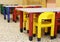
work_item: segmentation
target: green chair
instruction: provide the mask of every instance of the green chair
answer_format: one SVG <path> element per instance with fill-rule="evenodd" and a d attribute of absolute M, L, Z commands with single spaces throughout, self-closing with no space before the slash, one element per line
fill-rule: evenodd
<path fill-rule="evenodd" d="M 3 14 L 4 9 L 3 4 L 0 4 L 1 9 L 0 7 L 1 11 L 1 14 Z"/>

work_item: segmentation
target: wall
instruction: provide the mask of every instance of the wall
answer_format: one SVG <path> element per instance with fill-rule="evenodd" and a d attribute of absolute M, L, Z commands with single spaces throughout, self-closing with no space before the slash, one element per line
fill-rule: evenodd
<path fill-rule="evenodd" d="M 22 6 L 22 4 L 26 5 L 26 4 L 30 5 L 35 4 L 36 5 L 40 5 L 42 1 L 42 4 L 45 4 L 46 6 L 46 0 L 31 0 L 33 1 L 29 0 L 0 0 L 0 5 L 1 3 L 8 4 L 21 4 Z M 48 2 L 47 6 L 50 7 L 56 7 L 54 6 L 60 7 L 60 0 L 47 0 L 47 4 Z"/>
<path fill-rule="evenodd" d="M 60 7 L 60 0 L 56 0 L 56 7 Z"/>
<path fill-rule="evenodd" d="M 0 4 L 3 4 L 1 3 L 6 4 L 21 4 L 28 5 L 26 4 L 31 5 L 40 5 L 41 4 L 41 0 L 0 0 Z"/>
<path fill-rule="evenodd" d="M 57 1 L 55 0 L 47 0 L 48 3 L 55 3 Z"/>
<path fill-rule="evenodd" d="M 47 0 L 47 7 L 51 8 L 55 8 L 56 6 L 56 0 Z"/>
<path fill-rule="evenodd" d="M 0 0 L 0 4 L 22 4 L 22 0 Z"/>
<path fill-rule="evenodd" d="M 30 5 L 40 5 L 41 4 L 41 0 L 27 0 L 27 3 Z"/>
<path fill-rule="evenodd" d="M 46 0 L 23 0 L 23 3 L 26 5 L 43 5 L 41 6 L 46 7 Z"/>

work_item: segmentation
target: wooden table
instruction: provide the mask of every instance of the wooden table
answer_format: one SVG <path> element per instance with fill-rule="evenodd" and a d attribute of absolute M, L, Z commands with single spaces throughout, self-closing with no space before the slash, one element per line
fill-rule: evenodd
<path fill-rule="evenodd" d="M 60 8 L 16 8 L 16 10 L 21 11 L 27 12 L 29 15 L 29 40 L 32 41 L 33 37 L 33 15 L 34 13 L 45 12 L 51 11 L 56 12 L 60 12 Z M 21 19 L 21 17 L 23 17 L 23 14 L 19 15 L 21 16 L 20 18 L 20 26 L 23 25 L 23 19 Z M 24 29 L 22 28 L 20 28 L 20 31 Z"/>

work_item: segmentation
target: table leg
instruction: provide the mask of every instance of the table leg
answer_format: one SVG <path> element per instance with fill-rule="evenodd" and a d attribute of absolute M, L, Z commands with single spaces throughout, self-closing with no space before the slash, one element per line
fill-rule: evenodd
<path fill-rule="evenodd" d="M 24 12 L 20 11 L 20 32 L 23 32 L 23 13 Z"/>
<path fill-rule="evenodd" d="M 56 15 L 57 17 L 56 13 L 57 14 L 59 13 L 55 12 L 55 24 L 54 29 L 55 29 L 54 32 L 54 38 L 56 38 L 57 34 L 57 28 L 58 30 L 57 24 L 57 20 Z"/>
<path fill-rule="evenodd" d="M 32 41 L 33 39 L 33 14 L 30 13 L 29 16 L 29 40 Z"/>
<path fill-rule="evenodd" d="M 4 8 L 3 12 L 4 16 L 4 19 L 6 19 L 6 8 L 4 6 L 3 10 Z"/>
<path fill-rule="evenodd" d="M 10 7 L 6 7 L 6 10 L 8 19 L 7 19 L 9 23 L 10 21 Z"/>
<path fill-rule="evenodd" d="M 14 8 L 13 17 L 13 21 L 16 22 L 17 21 L 16 18 L 16 14 L 17 12 Z"/>

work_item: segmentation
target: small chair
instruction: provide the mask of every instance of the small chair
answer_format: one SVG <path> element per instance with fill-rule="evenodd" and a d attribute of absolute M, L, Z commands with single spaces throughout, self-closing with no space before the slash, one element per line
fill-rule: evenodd
<path fill-rule="evenodd" d="M 17 22 L 17 16 L 23 12 L 17 11 L 16 12 L 16 8 L 23 8 L 22 6 L 19 6 L 17 7 L 16 6 L 13 12 L 13 21 L 16 22 Z"/>
<path fill-rule="evenodd" d="M 28 19 L 29 18 L 27 13 L 23 12 L 23 25 L 22 29 L 23 27 L 25 31 L 26 29 L 28 34 L 29 33 L 29 29 L 28 24 L 29 24 Z M 17 11 L 15 10 L 14 9 L 13 17 L 13 21 L 17 22 L 15 21 L 17 21 L 16 16 L 17 18 L 17 13 L 16 15 Z M 22 7 L 25 8 L 38 8 L 42 6 L 25 6 L 27 7 Z M 18 8 L 23 8 L 21 7 L 15 7 Z M 22 12 L 18 13 L 21 14 Z M 37 15 L 38 15 L 38 14 L 37 13 Z M 21 24 L 20 23 L 20 25 L 21 25 Z"/>
<path fill-rule="evenodd" d="M 31 27 L 33 27 L 33 31 L 31 31 L 31 29 L 29 29 L 29 27 L 28 27 L 28 32 L 29 32 L 29 39 L 31 41 L 33 40 L 33 37 L 35 37 L 36 36 L 36 31 L 37 29 L 36 29 L 37 26 L 36 26 L 36 21 L 39 15 L 40 15 L 40 12 L 39 13 L 33 13 L 33 25 L 29 24 L 29 21 L 27 20 L 28 21 L 28 24 L 27 25 L 29 24 L 29 26 L 31 25 Z M 42 6 L 33 6 L 33 8 L 41 8 Z M 29 17 L 30 15 L 28 17 Z M 31 32 L 30 31 L 31 31 Z"/>
<path fill-rule="evenodd" d="M 41 13 L 38 18 L 38 27 L 37 40 L 40 41 L 41 39 L 41 35 L 42 31 L 41 33 L 42 30 L 40 29 L 45 28 L 46 32 L 49 26 L 50 27 L 51 27 L 50 35 L 52 40 L 54 37 L 54 30 L 55 18 L 55 13 L 53 12 L 43 12 L 45 13 Z"/>
<path fill-rule="evenodd" d="M 1 14 L 3 14 L 4 9 L 3 4 L 0 4 L 1 10 Z"/>
<path fill-rule="evenodd" d="M 6 19 L 6 14 L 7 16 L 7 20 L 9 24 L 10 20 L 10 7 L 5 7 L 3 8 L 4 10 L 3 9 L 4 19 Z"/>
<path fill-rule="evenodd" d="M 11 8 L 14 8 L 14 7 L 6 7 L 6 6 L 3 6 L 4 11 L 3 9 L 4 19 L 6 19 L 6 17 L 7 17 L 8 22 L 10 22 L 10 13 L 11 13 Z M 14 12 L 12 11 L 12 12 Z M 6 16 L 7 15 L 7 16 Z"/>
<path fill-rule="evenodd" d="M 23 11 L 24 17 L 23 21 L 24 19 L 24 30 L 28 30 L 27 31 L 28 34 L 29 32 L 29 25 L 28 27 L 29 21 L 29 14 L 24 12 Z M 41 8 L 41 6 L 25 6 L 27 7 L 23 7 L 26 8 Z M 33 28 L 35 29 L 34 26 Z M 36 15 L 38 15 L 37 13 Z M 34 14 L 34 16 L 35 16 L 35 15 Z M 25 28 L 26 28 L 27 29 L 25 29 Z M 34 31 L 33 32 L 34 34 Z"/>
<path fill-rule="evenodd" d="M 19 7 L 15 7 L 13 14 L 13 21 L 16 22 L 17 20 L 16 16 L 17 17 L 19 14 L 20 16 L 20 32 L 23 32 L 23 12 L 21 11 L 17 11 L 16 8 L 24 8 L 21 6 L 17 6 Z"/>
<path fill-rule="evenodd" d="M 55 17 L 55 36 L 57 36 L 57 32 L 60 32 L 60 12 L 56 12 Z"/>

